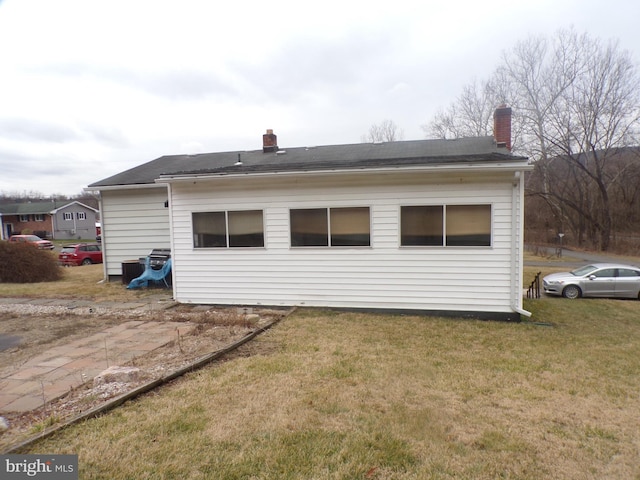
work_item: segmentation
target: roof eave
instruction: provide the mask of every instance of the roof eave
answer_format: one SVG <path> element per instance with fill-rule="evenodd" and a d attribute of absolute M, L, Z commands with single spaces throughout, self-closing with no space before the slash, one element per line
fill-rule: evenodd
<path fill-rule="evenodd" d="M 158 181 L 156 179 L 154 183 L 128 184 L 112 185 L 90 186 L 83 188 L 83 192 L 92 193 L 104 191 L 129 190 L 135 190 L 151 188 L 158 188 L 158 186 L 165 182 Z"/>
<path fill-rule="evenodd" d="M 533 165 L 525 164 L 521 162 L 497 162 L 493 164 L 480 163 L 474 164 L 469 163 L 453 165 L 435 165 L 383 167 L 377 168 L 355 168 L 303 170 L 290 171 L 244 172 L 220 172 L 173 174 L 165 174 L 155 180 L 156 184 L 207 179 L 234 178 L 246 177 L 250 176 L 254 178 L 263 177 L 283 176 L 287 177 L 296 176 L 303 177 L 323 175 L 354 174 L 374 174 L 398 172 L 406 172 L 419 173 L 423 172 L 452 173 L 505 172 L 528 171 L 533 170 Z"/>

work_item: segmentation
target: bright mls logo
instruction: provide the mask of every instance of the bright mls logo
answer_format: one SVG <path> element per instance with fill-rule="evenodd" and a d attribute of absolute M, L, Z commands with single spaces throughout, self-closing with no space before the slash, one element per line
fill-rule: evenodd
<path fill-rule="evenodd" d="M 0 478 L 4 480 L 31 479 L 66 480 L 78 480 L 78 455 L 0 455 Z"/>

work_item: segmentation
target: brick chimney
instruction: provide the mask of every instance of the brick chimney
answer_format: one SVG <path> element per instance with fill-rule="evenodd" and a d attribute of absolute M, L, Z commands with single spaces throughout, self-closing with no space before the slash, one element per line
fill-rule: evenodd
<path fill-rule="evenodd" d="M 501 105 L 494 111 L 494 138 L 498 147 L 505 147 L 511 152 L 511 121 L 512 109 L 505 105 Z"/>
<path fill-rule="evenodd" d="M 267 129 L 266 134 L 263 135 L 263 153 L 274 152 L 278 152 L 277 140 L 277 136 L 274 134 L 272 129 Z"/>

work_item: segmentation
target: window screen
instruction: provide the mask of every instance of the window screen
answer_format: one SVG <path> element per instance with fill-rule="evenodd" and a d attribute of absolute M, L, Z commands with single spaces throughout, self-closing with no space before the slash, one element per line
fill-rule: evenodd
<path fill-rule="evenodd" d="M 370 218 L 369 207 L 343 207 L 337 208 L 292 209 L 290 213 L 291 235 L 291 247 L 310 246 L 370 246 Z"/>
<path fill-rule="evenodd" d="M 491 205 L 451 205 L 439 206 L 401 206 L 401 246 L 491 246 Z"/>
<path fill-rule="evenodd" d="M 443 246 L 443 206 L 403 206 L 401 209 L 401 245 L 406 246 Z"/>
<path fill-rule="evenodd" d="M 331 246 L 370 246 L 370 216 L 368 207 L 356 207 L 352 208 L 330 208 L 330 220 L 331 242 Z"/>
<path fill-rule="evenodd" d="M 198 248 L 217 247 L 227 247 L 226 234 L 226 223 L 225 212 L 200 212 L 192 214 L 194 242 L 194 247 Z"/>
<path fill-rule="evenodd" d="M 326 208 L 318 209 L 296 209 L 290 211 L 291 247 L 310 246 L 328 246 L 328 220 Z"/>
<path fill-rule="evenodd" d="M 491 246 L 491 205 L 448 205 L 446 208 L 446 246 Z"/>
<path fill-rule="evenodd" d="M 192 214 L 194 248 L 229 247 L 264 247 L 263 211 L 259 210 L 250 211 L 210 212 L 200 212 Z"/>
<path fill-rule="evenodd" d="M 263 215 L 262 211 L 256 210 L 251 211 L 232 211 L 228 212 L 229 247 L 264 247 Z"/>

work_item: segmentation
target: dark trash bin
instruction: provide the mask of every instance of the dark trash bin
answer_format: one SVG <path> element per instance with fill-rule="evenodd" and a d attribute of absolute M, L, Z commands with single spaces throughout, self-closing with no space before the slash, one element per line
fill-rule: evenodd
<path fill-rule="evenodd" d="M 132 280 L 139 277 L 143 273 L 145 268 L 144 263 L 141 263 L 139 259 L 134 260 L 126 260 L 122 262 L 122 283 L 127 286 Z"/>

